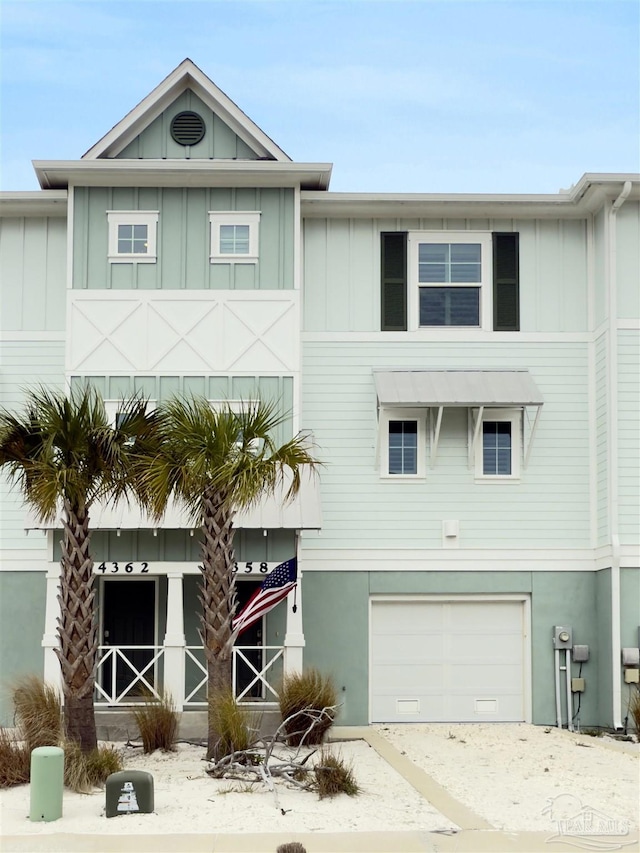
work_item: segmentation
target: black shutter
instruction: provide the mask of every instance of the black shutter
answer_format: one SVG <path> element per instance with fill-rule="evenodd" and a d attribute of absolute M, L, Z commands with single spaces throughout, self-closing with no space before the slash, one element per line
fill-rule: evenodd
<path fill-rule="evenodd" d="M 519 331 L 520 326 L 519 313 L 519 233 L 493 233 L 493 327 L 495 331 Z"/>
<path fill-rule="evenodd" d="M 381 331 L 407 331 L 407 236 L 406 232 L 382 232 L 381 237 Z"/>

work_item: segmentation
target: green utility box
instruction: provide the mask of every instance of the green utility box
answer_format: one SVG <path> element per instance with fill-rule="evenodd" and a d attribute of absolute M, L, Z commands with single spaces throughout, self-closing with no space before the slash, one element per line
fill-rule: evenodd
<path fill-rule="evenodd" d="M 117 772 L 109 775 L 106 781 L 106 817 L 108 818 L 120 815 L 140 813 L 151 813 L 154 809 L 154 792 L 152 775 L 148 772 L 135 770 Z"/>
<path fill-rule="evenodd" d="M 64 752 L 62 748 L 53 746 L 37 747 L 31 752 L 30 769 L 30 812 L 29 816 L 31 821 L 53 821 L 62 817 L 64 773 Z"/>

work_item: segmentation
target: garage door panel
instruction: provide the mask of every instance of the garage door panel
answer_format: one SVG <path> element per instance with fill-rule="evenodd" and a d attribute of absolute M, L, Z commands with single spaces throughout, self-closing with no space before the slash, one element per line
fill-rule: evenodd
<path fill-rule="evenodd" d="M 444 644 L 442 635 L 425 637 L 413 634 L 404 634 L 396 636 L 374 637 L 372 644 L 373 659 L 382 663 L 396 663 L 400 660 L 418 662 L 431 659 L 441 661 L 444 651 Z"/>
<path fill-rule="evenodd" d="M 381 695 L 393 695 L 404 692 L 416 693 L 433 690 L 442 691 L 445 685 L 444 667 L 440 664 L 429 665 L 425 664 L 412 666 L 406 665 L 384 666 L 375 666 L 372 672 L 374 680 L 379 686 L 378 691 Z M 407 685 L 411 688 L 408 692 Z"/>
<path fill-rule="evenodd" d="M 468 721 L 520 721 L 524 719 L 524 680 L 523 601 L 466 600 L 442 600 L 436 601 L 373 601 L 371 613 L 371 721 L 422 721 L 445 722 Z"/>

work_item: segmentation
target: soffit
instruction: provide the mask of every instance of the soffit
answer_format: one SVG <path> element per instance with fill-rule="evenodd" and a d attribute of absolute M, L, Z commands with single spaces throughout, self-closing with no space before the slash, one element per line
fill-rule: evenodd
<path fill-rule="evenodd" d="M 474 406 L 500 407 L 517 406 L 541 406 L 545 400 L 528 370 L 393 370 L 379 371 L 375 370 L 374 377 L 378 399 L 381 405 L 414 407 L 423 406 L 467 407 Z"/>

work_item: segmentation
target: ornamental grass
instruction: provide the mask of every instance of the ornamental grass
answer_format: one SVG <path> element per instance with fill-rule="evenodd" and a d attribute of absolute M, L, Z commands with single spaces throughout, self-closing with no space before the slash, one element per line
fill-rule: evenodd
<path fill-rule="evenodd" d="M 284 676 L 279 689 L 279 700 L 280 712 L 285 725 L 287 743 L 293 747 L 301 744 L 314 745 L 322 743 L 326 733 L 333 724 L 336 712 L 337 693 L 332 677 L 322 674 L 317 668 L 309 668 L 300 673 L 295 673 Z"/>

